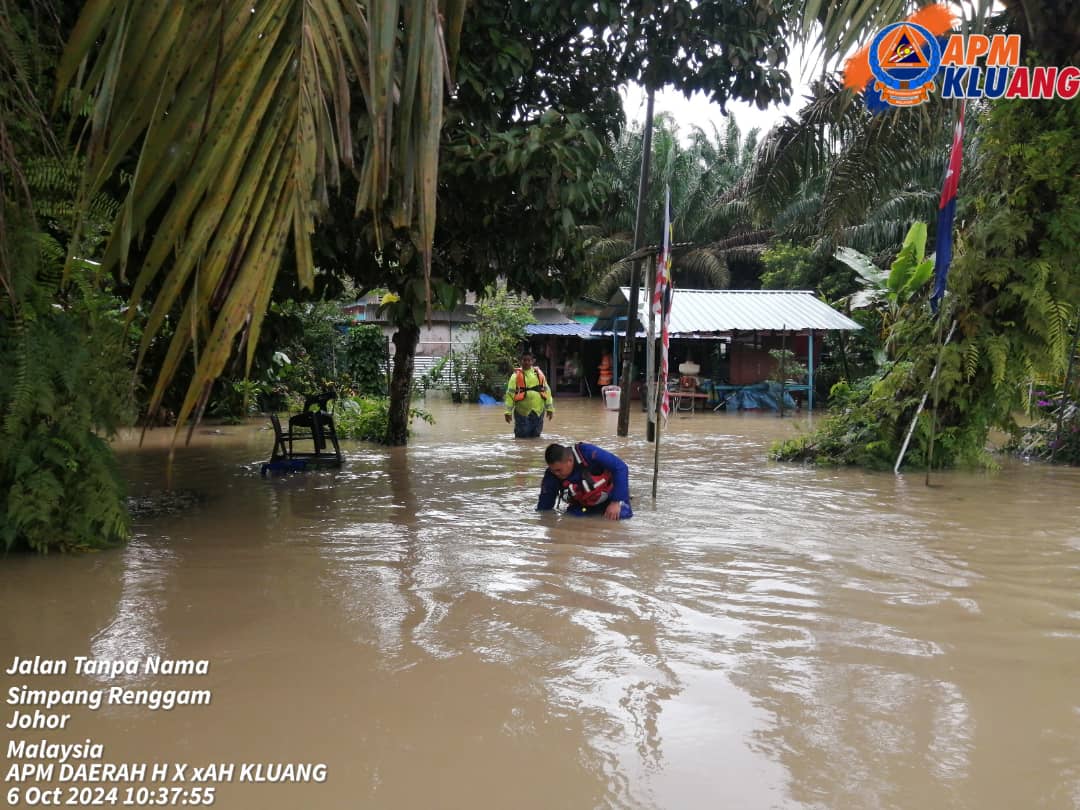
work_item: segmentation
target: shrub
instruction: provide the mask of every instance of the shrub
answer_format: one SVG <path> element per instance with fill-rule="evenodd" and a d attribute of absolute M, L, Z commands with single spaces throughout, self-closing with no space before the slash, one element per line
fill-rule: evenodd
<path fill-rule="evenodd" d="M 379 443 L 386 443 L 389 423 L 389 409 L 390 403 L 388 397 L 369 397 L 358 396 L 341 399 L 335 412 L 335 421 L 338 434 L 342 437 Z M 430 413 L 418 408 L 410 408 L 409 413 L 410 420 L 418 418 L 430 424 L 435 422 Z"/>

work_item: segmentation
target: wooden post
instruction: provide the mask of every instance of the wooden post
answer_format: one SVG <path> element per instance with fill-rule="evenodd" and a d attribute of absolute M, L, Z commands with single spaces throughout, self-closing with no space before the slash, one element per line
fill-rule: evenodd
<path fill-rule="evenodd" d="M 630 391 L 633 379 L 633 360 L 636 341 L 636 332 L 638 309 L 638 272 L 636 263 L 631 266 L 631 280 L 626 329 L 623 348 L 623 363 L 620 380 L 621 395 L 617 431 L 618 436 L 627 436 L 629 431 Z M 643 228 L 649 184 L 654 102 L 655 91 L 650 86 L 647 98 L 646 118 L 644 126 L 641 167 L 634 235 L 633 249 L 635 253 L 641 246 Z"/>
<path fill-rule="evenodd" d="M 786 377 L 786 323 L 782 328 L 782 340 L 780 364 L 780 391 L 778 413 L 779 418 L 783 418 L 784 414 L 784 400 Z"/>

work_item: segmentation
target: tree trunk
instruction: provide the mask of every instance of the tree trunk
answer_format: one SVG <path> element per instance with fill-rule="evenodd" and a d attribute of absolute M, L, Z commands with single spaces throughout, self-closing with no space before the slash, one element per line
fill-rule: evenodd
<path fill-rule="evenodd" d="M 407 445 L 415 351 L 419 336 L 419 328 L 415 323 L 397 324 L 397 330 L 393 337 L 395 348 L 393 370 L 389 392 L 389 420 L 386 439 L 388 445 L 395 446 Z"/>

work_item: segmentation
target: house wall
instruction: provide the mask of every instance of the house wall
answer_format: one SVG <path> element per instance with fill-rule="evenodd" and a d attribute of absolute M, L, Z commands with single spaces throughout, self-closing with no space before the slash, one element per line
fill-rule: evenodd
<path fill-rule="evenodd" d="M 769 355 L 767 350 L 743 346 L 735 346 L 730 357 L 730 384 L 737 385 L 746 385 L 756 383 L 768 379 L 773 375 L 776 364 L 775 360 Z"/>
<path fill-rule="evenodd" d="M 778 362 L 769 355 L 769 350 L 786 348 L 792 352 L 796 360 L 804 364 L 807 362 L 808 336 L 788 336 L 786 340 L 778 335 L 758 336 L 754 344 L 739 342 L 733 342 L 731 349 L 730 366 L 730 383 L 736 385 L 747 385 L 778 378 Z"/>

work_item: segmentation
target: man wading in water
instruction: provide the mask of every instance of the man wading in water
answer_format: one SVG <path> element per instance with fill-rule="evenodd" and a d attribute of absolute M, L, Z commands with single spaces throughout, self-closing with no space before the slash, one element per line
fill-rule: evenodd
<path fill-rule="evenodd" d="M 544 453 L 548 468 L 544 475 L 536 511 L 552 510 L 560 498 L 568 501 L 567 514 L 579 515 L 602 514 L 608 520 L 629 519 L 632 515 L 628 485 L 628 469 L 626 464 L 615 455 L 591 444 L 579 443 L 572 446 L 550 444 Z"/>
<path fill-rule="evenodd" d="M 549 420 L 553 418 L 554 411 L 552 394 L 543 373 L 533 365 L 534 358 L 530 350 L 526 349 L 521 355 L 521 366 L 513 371 L 508 381 L 505 397 L 505 421 L 514 423 L 514 434 L 516 438 L 540 438 L 545 414 Z"/>

